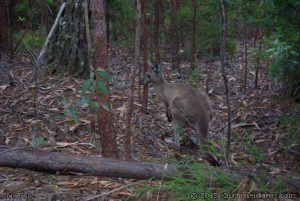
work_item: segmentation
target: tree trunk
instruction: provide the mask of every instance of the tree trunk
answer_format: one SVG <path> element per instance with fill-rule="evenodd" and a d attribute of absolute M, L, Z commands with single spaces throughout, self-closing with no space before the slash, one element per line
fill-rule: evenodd
<path fill-rule="evenodd" d="M 135 43 L 135 52 L 134 65 L 131 69 L 131 74 L 130 78 L 131 82 L 129 92 L 128 101 L 128 105 L 126 113 L 126 120 L 125 141 L 125 155 L 126 159 L 131 159 L 131 139 L 132 135 L 131 130 L 131 123 L 133 110 L 134 94 L 135 80 L 136 76 L 136 72 L 138 71 L 140 64 L 140 47 L 141 27 L 141 1 L 146 1 L 144 0 L 137 0 L 136 3 L 136 22 Z"/>
<path fill-rule="evenodd" d="M 65 10 L 59 20 L 58 27 L 56 28 L 52 38 L 50 39 L 49 46 L 45 55 L 44 65 L 48 65 L 48 69 L 52 69 L 53 74 L 63 74 L 67 73 L 71 75 L 83 76 L 87 77 L 89 73 L 88 56 L 88 49 L 87 45 L 86 36 L 84 12 L 84 1 L 80 0 L 66 0 L 66 6 Z M 89 2 L 92 3 L 92 0 Z"/>
<path fill-rule="evenodd" d="M 172 41 L 171 39 L 172 45 L 171 44 L 172 48 L 171 50 L 172 58 L 172 68 L 173 70 L 176 69 L 179 71 L 179 57 L 178 53 L 179 49 L 178 32 L 177 16 L 176 11 L 177 13 L 177 0 L 172 0 L 170 1 L 171 7 L 171 30 L 171 35 Z"/>
<path fill-rule="evenodd" d="M 89 71 L 91 86 L 95 85 L 94 84 L 95 78 L 95 68 L 92 64 L 93 58 L 92 50 L 92 46 L 90 30 L 89 12 L 88 1 L 86 0 L 84 0 L 84 6 L 85 6 L 84 10 L 85 28 L 86 32 L 87 50 L 88 57 L 87 58 L 87 63 L 89 67 Z"/>
<path fill-rule="evenodd" d="M 248 68 L 248 52 L 247 37 L 247 26 L 245 22 L 244 25 L 244 40 L 243 38 L 244 42 L 244 76 L 243 81 L 244 93 L 246 93 L 247 88 L 247 84 Z"/>
<path fill-rule="evenodd" d="M 13 59 L 14 51 L 14 39 L 15 19 L 14 12 L 13 12 L 16 1 L 14 0 L 2 0 L 2 2 L 0 8 L 0 46 L 9 51 L 10 61 L 14 60 Z"/>
<path fill-rule="evenodd" d="M 226 50 L 226 25 L 227 27 L 226 20 L 226 13 L 223 0 L 220 0 L 221 14 L 221 45 L 220 50 L 221 62 L 221 66 L 222 74 L 224 82 L 226 98 L 227 108 L 227 119 L 228 123 L 227 136 L 227 141 L 225 157 L 227 162 L 229 161 L 230 154 L 231 136 L 231 109 L 230 96 L 228 82 L 227 74 L 225 69 L 226 59 L 226 54 L 225 56 Z"/>
<path fill-rule="evenodd" d="M 49 32 L 51 27 L 50 26 L 49 18 L 48 5 L 48 0 L 42 0 L 41 3 L 40 7 L 41 19 L 41 23 L 44 27 L 47 33 Z"/>
<path fill-rule="evenodd" d="M 11 19 L 11 1 L 7 0 L 3 0 L 0 7 L 0 47 L 6 49 L 10 49 L 12 45 L 11 43 L 12 41 L 11 36 L 12 36 L 10 32 L 11 32 L 12 28 Z"/>
<path fill-rule="evenodd" d="M 90 0 L 90 7 L 91 13 L 93 20 L 93 31 L 94 53 L 94 63 L 96 68 L 101 68 L 108 73 L 107 58 L 108 54 L 107 43 L 106 18 L 105 5 L 105 1 L 101 0 Z M 113 157 L 118 158 L 117 148 L 116 135 L 112 131 L 113 125 L 111 112 L 108 111 L 102 106 L 107 103 L 110 107 L 110 98 L 102 92 L 97 92 L 97 100 L 100 106 L 97 112 L 98 122 L 98 131 L 100 135 L 101 144 L 102 148 L 102 155 L 105 157 Z M 101 80 L 105 83 L 108 89 L 109 84 L 108 81 L 99 76 L 97 72 L 96 77 L 97 81 Z"/>
<path fill-rule="evenodd" d="M 193 15 L 192 32 L 192 40 L 191 51 L 191 55 L 190 62 L 192 70 L 195 68 L 195 57 L 196 47 L 195 49 L 196 41 L 196 24 L 197 12 L 198 4 L 197 0 L 193 0 L 194 10 Z"/>
<path fill-rule="evenodd" d="M 145 76 L 148 70 L 148 66 L 147 62 L 148 58 L 148 46 L 147 48 L 148 42 L 148 30 L 149 20 L 146 16 L 146 1 L 142 1 L 142 9 L 141 13 L 142 17 L 141 22 L 142 20 L 142 31 L 141 42 L 143 58 L 142 65 L 143 63 L 143 76 Z M 143 113 L 147 113 L 148 99 L 148 84 L 144 84 L 146 85 L 143 85 L 143 89 L 142 106 L 142 111 Z"/>
<path fill-rule="evenodd" d="M 168 164 L 167 168 L 165 168 L 166 164 L 161 164 L 145 162 L 119 160 L 115 159 L 90 156 L 82 156 L 71 154 L 52 152 L 47 152 L 38 150 L 34 150 L 14 148 L 6 148 L 0 147 L 0 166 L 8 166 L 18 168 L 25 168 L 34 170 L 54 172 L 59 172 L 62 174 L 75 173 L 85 173 L 91 175 L 101 176 L 116 177 L 138 179 L 149 179 L 151 178 L 156 179 L 169 178 L 177 173 L 176 166 Z"/>
<path fill-rule="evenodd" d="M 158 64 L 159 62 L 160 64 L 160 49 L 159 42 L 160 28 L 161 10 L 161 0 L 156 0 L 155 3 L 155 11 L 154 28 L 153 38 L 154 54 L 154 63 Z"/>
<path fill-rule="evenodd" d="M 258 86 L 258 78 L 260 66 L 261 49 L 262 47 L 262 33 L 260 29 L 259 28 L 260 32 L 259 30 L 259 36 L 258 41 L 259 39 L 259 45 L 258 54 L 256 60 L 257 65 L 255 73 L 255 87 L 257 90 Z"/>

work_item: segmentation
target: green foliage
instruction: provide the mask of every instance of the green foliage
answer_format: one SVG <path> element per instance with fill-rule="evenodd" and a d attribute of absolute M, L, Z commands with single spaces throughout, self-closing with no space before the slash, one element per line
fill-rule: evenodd
<path fill-rule="evenodd" d="M 98 92 L 102 91 L 105 95 L 109 96 L 109 93 L 108 88 L 107 88 L 105 83 L 101 80 L 96 80 L 96 82 L 97 86 L 91 85 L 90 79 L 86 79 L 88 80 L 85 80 L 81 90 L 81 98 L 78 102 L 78 104 L 84 105 L 82 104 L 88 104 L 91 108 L 95 110 L 99 108 L 99 106 L 98 102 L 94 102 L 87 98 L 86 97 L 86 93 L 89 89 L 92 92 L 96 91 Z M 105 103 L 101 106 L 105 109 L 109 111 L 110 111 L 110 108 L 108 103 Z M 110 76 L 109 78 L 107 72 L 103 73 L 103 78 L 108 79 L 110 80 Z"/>
<path fill-rule="evenodd" d="M 105 95 L 109 96 L 109 92 L 107 88 L 105 83 L 101 80 L 97 80 L 96 82 L 97 84 L 96 91 L 100 91 L 104 93 Z"/>
<path fill-rule="evenodd" d="M 254 144 L 252 144 L 248 141 L 244 143 L 244 149 L 245 153 L 250 155 L 253 160 L 254 163 L 261 163 L 262 161 L 267 159 L 266 152 L 267 151 L 263 149 Z"/>
<path fill-rule="evenodd" d="M 69 113 L 73 118 L 76 122 L 78 122 L 78 118 L 75 110 L 75 106 L 76 105 L 72 104 L 70 106 L 69 104 L 68 111 Z"/>
<path fill-rule="evenodd" d="M 283 144 L 285 145 L 282 147 L 288 151 L 293 150 L 299 151 L 300 149 L 300 124 L 299 126 L 300 119 L 300 115 L 296 114 L 289 114 L 281 118 L 280 122 L 279 127 L 282 133 L 280 136 L 280 138 Z M 294 109 L 299 111 L 300 105 L 300 104 L 296 104 L 295 108 L 299 107 L 298 109 Z"/>
<path fill-rule="evenodd" d="M 88 102 L 89 106 L 93 109 L 95 110 L 99 108 L 99 103 L 97 102 Z"/>
<path fill-rule="evenodd" d="M 157 197 L 161 200 L 199 200 L 234 200 L 224 198 L 225 195 L 237 193 L 236 191 L 243 181 L 242 177 L 234 174 L 230 174 L 226 171 L 219 168 L 212 167 L 202 163 L 194 162 L 192 158 L 188 158 L 180 163 L 172 158 L 172 163 L 175 163 L 180 171 L 181 172 L 169 180 L 160 182 L 154 185 L 148 185 L 139 187 L 135 187 L 134 191 L 138 198 L 138 200 L 142 200 Z M 250 183 L 255 184 L 256 188 L 256 192 L 268 193 L 281 192 L 287 192 L 290 190 L 287 185 L 287 178 L 282 177 L 278 177 L 272 181 L 272 185 L 269 185 L 270 179 L 270 175 L 265 172 L 260 172 L 260 174 L 252 178 L 252 181 L 248 182 L 247 186 L 243 187 L 246 192 L 250 192 Z M 196 199 L 191 199 L 191 194 L 196 194 Z"/>
<path fill-rule="evenodd" d="M 110 18 L 111 22 L 110 25 L 111 35 L 111 39 L 121 45 L 128 46 L 132 46 L 133 42 L 134 34 L 135 12 L 134 1 L 132 0 L 110 0 L 112 1 L 108 1 L 108 6 L 110 9 Z"/>
<path fill-rule="evenodd" d="M 36 30 L 22 30 L 15 33 L 15 40 L 18 41 L 24 40 L 24 41 L 30 48 L 35 49 L 40 49 L 43 45 L 46 38 L 47 37 L 45 29 L 44 29 L 40 27 Z M 21 48 L 24 48 L 24 46 L 21 46 Z M 25 32 L 25 36 L 24 34 Z"/>
<path fill-rule="evenodd" d="M 91 91 L 92 95 L 95 91 L 103 92 L 106 96 L 109 96 L 109 92 L 107 87 L 104 81 L 100 80 L 96 80 L 96 85 L 91 83 L 91 82 L 90 78 L 84 81 L 84 82 L 81 89 L 81 96 L 80 100 L 77 101 L 77 105 L 88 105 L 91 109 L 95 110 L 99 108 L 99 102 L 90 100 L 87 96 L 87 91 Z M 64 111 L 64 115 L 66 116 L 70 116 L 76 121 L 74 122 L 78 122 L 78 118 L 76 110 L 76 105 L 74 104 L 68 104 L 66 99 L 64 96 L 63 101 L 63 103 L 65 107 Z M 110 82 L 112 81 L 108 74 L 103 69 L 99 68 L 97 68 L 97 72 L 101 78 L 102 78 Z M 105 110 L 110 111 L 111 111 L 109 103 L 105 102 L 102 106 Z"/>
<path fill-rule="evenodd" d="M 300 15 L 298 11 L 300 7 L 299 1 L 295 0 L 261 1 L 235 0 L 227 1 L 228 19 L 228 37 L 230 38 L 235 35 L 244 36 L 244 27 L 246 26 L 248 29 L 252 27 L 263 29 L 264 38 L 262 42 L 262 58 L 268 59 L 271 63 L 270 71 L 272 76 L 275 77 L 283 83 L 291 86 L 291 88 L 297 88 L 300 84 L 300 39 L 300 28 L 299 23 L 300 19 Z"/>
<path fill-rule="evenodd" d="M 91 87 L 91 83 L 90 79 L 86 79 L 88 80 L 85 80 L 81 90 L 81 96 L 82 98 L 85 97 L 86 93 L 90 88 Z"/>
<path fill-rule="evenodd" d="M 289 82 L 299 82 L 300 78 L 300 68 L 299 63 L 300 61 L 299 56 L 299 52 L 300 48 L 296 47 L 294 46 L 294 42 L 296 43 L 300 43 L 300 37 L 298 38 L 293 38 L 296 40 L 292 42 L 287 41 L 285 35 L 280 33 L 280 30 L 279 32 L 270 36 L 267 40 L 267 42 L 269 46 L 269 48 L 265 50 L 264 54 L 274 59 L 274 61 L 270 69 L 271 73 L 271 75 L 280 79 L 283 81 Z M 292 40 L 294 39 L 289 38 Z"/>
<path fill-rule="evenodd" d="M 111 112 L 110 106 L 106 101 L 102 106 L 103 108 L 109 112 Z"/>
<path fill-rule="evenodd" d="M 268 47 L 265 52 L 269 57 L 273 59 L 273 62 L 270 69 L 273 76 L 278 78 L 280 80 L 285 84 L 288 84 L 295 88 L 300 85 L 300 32 L 300 28 L 299 24 L 300 16 L 299 12 L 295 11 L 300 8 L 299 1 L 292 0 L 290 1 L 277 0 L 279 1 L 274 1 L 274 6 L 270 13 L 272 19 L 270 23 L 274 27 L 272 31 L 266 39 L 266 43 Z"/>
<path fill-rule="evenodd" d="M 219 2 L 217 1 L 209 1 L 203 2 L 201 0 L 200 7 L 200 12 L 198 12 L 197 17 L 196 33 L 197 37 L 197 42 L 196 46 L 199 54 L 202 56 L 207 56 L 211 54 L 211 53 L 215 55 L 219 55 L 220 43 L 220 23 Z"/>
<path fill-rule="evenodd" d="M 55 6 L 55 0 L 48 0 L 49 7 L 50 6 Z"/>
<path fill-rule="evenodd" d="M 112 81 L 108 74 L 107 73 L 107 72 L 100 68 L 97 68 L 97 72 L 99 75 L 101 77 L 106 80 L 110 83 L 112 82 Z"/>
<path fill-rule="evenodd" d="M 233 56 L 237 51 L 237 47 L 234 41 L 235 40 L 233 40 L 229 38 L 226 40 L 226 51 L 228 55 L 229 56 Z"/>
<path fill-rule="evenodd" d="M 223 150 L 225 150 L 226 142 L 224 140 L 216 139 L 209 139 L 208 138 L 207 143 L 205 146 L 205 150 L 207 150 L 207 152 L 212 154 L 218 158 L 222 158 L 224 154 L 220 149 L 220 148 L 217 148 L 216 144 L 220 145 L 220 147 L 222 147 Z"/>
<path fill-rule="evenodd" d="M 30 143 L 30 146 L 36 148 L 42 147 L 45 143 L 45 137 L 37 137 L 33 136 Z"/>
<path fill-rule="evenodd" d="M 23 25 L 25 28 L 28 23 L 30 23 L 34 29 L 38 28 L 40 26 L 38 20 L 40 16 L 40 1 L 36 0 L 31 1 L 25 0 L 19 0 L 21 1 L 17 1 L 16 5 L 15 5 L 13 10 L 14 14 L 20 23 L 21 21 Z"/>
<path fill-rule="evenodd" d="M 66 116 L 70 116 L 76 121 L 74 122 L 78 122 L 78 117 L 76 111 L 75 105 L 73 104 L 68 104 L 66 99 L 64 96 L 63 101 L 63 103 L 65 107 L 64 111 L 64 115 Z"/>
<path fill-rule="evenodd" d="M 88 80 L 85 80 L 81 90 L 81 95 L 83 99 L 84 97 L 85 99 L 86 93 L 89 89 L 92 92 L 96 91 L 98 92 L 102 92 L 106 95 L 109 96 L 109 92 L 107 87 L 104 81 L 100 80 L 96 80 L 96 87 L 95 85 L 91 85 L 91 83 L 90 79 L 86 79 Z M 112 82 L 111 78 L 110 77 L 107 72 L 100 68 L 96 68 L 98 69 L 96 70 L 99 76 L 105 80 L 109 81 L 107 82 Z M 82 103 L 86 103 L 86 101 L 88 100 L 84 99 L 82 101 Z"/>
<path fill-rule="evenodd" d="M 193 86 L 196 87 L 198 87 L 200 83 L 200 75 L 199 70 L 200 69 L 196 68 L 192 70 L 189 76 L 189 80 L 191 81 Z"/>
<path fill-rule="evenodd" d="M 186 23 L 191 23 L 191 22 L 193 18 L 193 10 L 192 10 L 193 8 L 192 1 L 190 1 L 188 2 L 177 10 L 177 18 L 180 25 L 182 25 Z"/>
<path fill-rule="evenodd" d="M 177 175 L 170 180 L 161 182 L 154 186 L 148 186 L 140 187 L 135 189 L 141 200 L 145 197 L 148 196 L 156 197 L 159 191 L 160 193 L 160 198 L 166 198 L 166 194 L 168 200 L 191 200 L 191 193 L 197 194 L 199 198 L 194 200 L 212 200 L 213 197 L 220 198 L 217 200 L 222 200 L 222 194 L 226 192 L 229 193 L 233 191 L 238 185 L 241 179 L 237 177 L 227 175 L 221 170 L 217 168 L 210 167 L 205 164 L 197 163 L 192 163 L 188 162 L 180 165 L 181 173 Z"/>
<path fill-rule="evenodd" d="M 22 14 L 24 15 L 28 12 L 29 8 L 29 1 L 25 0 L 20 1 L 18 4 L 16 4 L 14 8 L 14 12 L 18 14 Z"/>

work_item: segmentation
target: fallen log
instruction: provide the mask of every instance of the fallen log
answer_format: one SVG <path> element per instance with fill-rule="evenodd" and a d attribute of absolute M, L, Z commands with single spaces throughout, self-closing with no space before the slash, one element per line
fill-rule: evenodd
<path fill-rule="evenodd" d="M 3 146 L 0 146 L 0 166 L 7 166 L 17 168 L 24 168 L 34 170 L 64 173 L 62 174 L 71 173 L 84 173 L 92 175 L 124 178 L 143 179 L 165 179 L 169 178 L 177 173 L 177 169 L 174 165 L 153 163 L 148 162 L 128 161 L 92 156 L 81 156 L 56 152 L 49 152 L 38 150 L 32 150 L 20 148 L 11 148 Z"/>
<path fill-rule="evenodd" d="M 107 158 L 92 156 L 82 156 L 71 154 L 55 152 L 50 152 L 21 148 L 13 148 L 5 146 L 0 146 L 0 166 L 6 166 L 16 168 L 24 168 L 33 170 L 53 172 L 57 172 L 61 174 L 82 173 L 90 175 L 114 177 L 138 179 L 156 179 L 154 180 L 168 179 L 178 174 L 180 170 L 175 165 L 133 161 L 127 161 Z M 225 167 L 217 167 L 220 169 L 227 175 L 231 177 L 242 178 L 248 177 L 253 179 L 260 176 L 259 172 L 248 170 L 239 170 L 229 169 Z M 300 177 L 289 175 L 281 175 L 281 178 L 285 178 L 286 184 L 293 189 L 300 191 Z M 276 183 L 277 178 L 271 176 L 265 179 L 267 184 L 272 185 Z M 203 169 L 204 173 L 207 174 L 207 170 Z"/>

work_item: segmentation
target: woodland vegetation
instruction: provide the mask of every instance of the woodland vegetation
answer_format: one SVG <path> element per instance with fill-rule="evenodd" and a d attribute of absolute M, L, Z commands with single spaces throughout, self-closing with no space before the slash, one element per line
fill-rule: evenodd
<path fill-rule="evenodd" d="M 259 200 L 297 200 L 300 196 L 300 0 L 90 0 L 1 0 L 0 7 L 0 198 L 58 200 L 250 200 L 247 196 L 258 196 Z M 208 135 L 205 140 L 205 120 L 210 121 Z M 180 126 L 184 122 L 191 126 Z M 203 99 L 208 95 L 208 103 Z"/>

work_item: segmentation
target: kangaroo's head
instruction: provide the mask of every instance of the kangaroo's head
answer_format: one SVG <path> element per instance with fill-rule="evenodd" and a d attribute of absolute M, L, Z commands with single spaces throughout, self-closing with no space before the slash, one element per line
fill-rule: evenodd
<path fill-rule="evenodd" d="M 140 84 L 144 84 L 142 85 L 153 83 L 155 86 L 155 84 L 159 84 L 163 82 L 162 74 L 161 72 L 161 68 L 159 64 L 152 64 L 152 63 L 148 61 L 148 65 L 151 69 L 150 72 L 146 73 L 142 79 L 140 80 Z"/>

